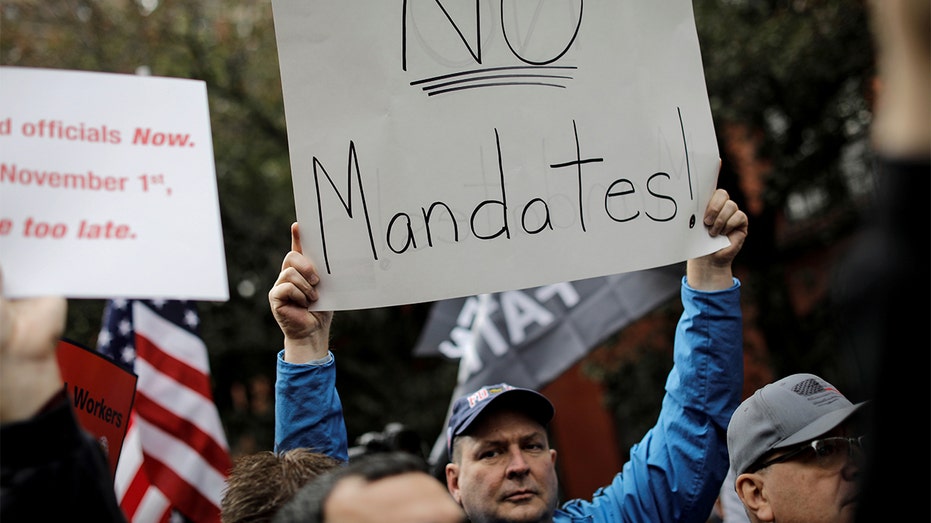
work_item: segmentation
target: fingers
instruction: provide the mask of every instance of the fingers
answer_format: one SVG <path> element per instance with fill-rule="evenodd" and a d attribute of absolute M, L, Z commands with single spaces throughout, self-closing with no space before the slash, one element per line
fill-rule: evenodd
<path fill-rule="evenodd" d="M 268 294 L 269 303 L 274 317 L 284 335 L 284 357 L 286 361 L 301 363 L 320 358 L 326 355 L 329 335 L 329 330 L 333 315 L 333 311 L 319 311 L 313 309 L 314 303 L 320 298 L 316 287 L 320 282 L 316 266 L 312 259 L 304 255 L 302 250 L 298 222 L 291 224 L 291 249 L 282 261 L 281 270 L 275 283 Z"/>
<path fill-rule="evenodd" d="M 729 264 L 741 249 L 743 245 L 748 232 L 748 217 L 738 206 L 736 202 L 730 199 L 726 189 L 716 189 L 710 199 L 704 215 L 703 222 L 707 229 L 710 236 L 715 237 L 724 234 L 728 239 L 730 244 L 710 255 L 708 259 L 718 264 Z"/>
<path fill-rule="evenodd" d="M 727 200 L 715 218 L 713 224 L 709 227 L 709 232 L 712 236 L 716 236 L 720 234 L 728 234 L 739 221 L 741 212 L 739 210 L 736 203 L 732 200 Z"/>
<path fill-rule="evenodd" d="M 726 191 L 722 189 L 716 189 L 713 193 L 707 205 L 703 218 L 703 222 L 706 227 L 711 227 L 715 222 L 717 216 L 728 199 L 728 195 Z"/>
<path fill-rule="evenodd" d="M 730 216 L 723 229 L 723 232 L 727 237 L 730 243 L 729 248 L 734 255 L 739 252 L 743 245 L 748 233 L 748 220 L 747 215 L 743 212 L 738 210 Z"/>
<path fill-rule="evenodd" d="M 314 304 L 320 299 L 316 287 L 321 281 L 318 274 L 316 265 L 310 257 L 304 255 L 302 250 L 298 222 L 291 224 L 291 249 L 283 259 L 280 273 L 268 296 L 271 311 L 284 336 L 284 355 L 285 361 L 302 363 L 324 357 L 328 351 L 329 330 L 334 312 L 314 310 Z"/>
<path fill-rule="evenodd" d="M 711 198 L 706 208 L 703 220 L 704 225 L 709 228 L 709 233 L 713 236 L 720 234 L 730 216 L 737 211 L 736 203 L 730 200 L 727 192 L 723 189 L 716 189 Z"/>
<path fill-rule="evenodd" d="M 291 233 L 292 237 L 291 246 L 291 250 L 285 257 L 282 263 L 279 281 L 281 280 L 281 275 L 289 268 L 294 268 L 302 275 L 310 285 L 318 285 L 319 279 L 316 266 L 311 259 L 302 254 L 298 224 L 294 222 L 291 227 Z"/>
<path fill-rule="evenodd" d="M 745 233 L 748 221 L 747 215 L 740 210 L 736 202 L 730 199 L 728 193 L 722 189 L 717 189 L 713 194 L 706 209 L 703 222 L 708 229 L 709 234 L 713 237 L 717 236 L 721 234 L 728 235 L 733 231 L 743 229 Z"/>
<path fill-rule="evenodd" d="M 299 223 L 295 222 L 291 226 L 291 246 L 292 250 L 288 252 L 282 262 L 280 273 L 268 296 L 274 311 L 280 307 L 297 306 L 306 310 L 320 298 L 315 287 L 320 281 L 315 264 L 311 259 L 303 255 L 300 243 Z"/>
<path fill-rule="evenodd" d="M 306 308 L 310 306 L 314 292 L 311 286 L 309 286 L 303 278 L 288 278 L 283 271 L 278 280 L 269 292 L 269 301 L 271 302 L 273 309 L 278 307 L 295 305 L 301 308 Z M 288 271 L 293 271 L 293 269 L 288 269 Z"/>
<path fill-rule="evenodd" d="M 300 262 L 307 259 L 292 251 L 286 257 L 285 266 L 280 273 L 270 293 L 270 298 L 274 297 L 278 300 L 292 302 L 305 307 L 316 301 L 319 297 L 315 285 L 319 282 L 313 266 L 304 264 L 296 266 L 289 264 L 289 258 L 302 258 L 295 261 Z M 311 277 L 307 277 L 308 272 Z"/>
<path fill-rule="evenodd" d="M 739 233 L 746 235 L 748 228 L 748 219 L 747 214 L 737 208 L 736 204 L 732 201 L 734 212 L 729 215 L 722 232 L 730 237 L 732 234 Z"/>
<path fill-rule="evenodd" d="M 319 283 L 319 278 L 316 266 L 311 259 L 298 252 L 293 250 L 288 252 L 283 260 L 281 270 L 283 272 L 289 268 L 293 268 L 299 273 L 312 285 Z"/>

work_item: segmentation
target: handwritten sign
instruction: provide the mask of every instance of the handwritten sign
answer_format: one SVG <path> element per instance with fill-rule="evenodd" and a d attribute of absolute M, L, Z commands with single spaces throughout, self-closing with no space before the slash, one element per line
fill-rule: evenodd
<path fill-rule="evenodd" d="M 0 263 L 5 275 L 4 293 L 10 298 L 51 294 L 77 298 L 129 297 L 228 300 L 228 288 L 206 90 L 202 81 L 103 73 L 9 67 L 0 67 Z"/>
<path fill-rule="evenodd" d="M 318 263 L 321 276 L 319 309 L 367 308 L 524 288 L 667 265 L 717 250 L 726 240 L 711 240 L 701 225 L 701 215 L 716 185 L 719 159 L 690 1 L 650 1 L 447 2 L 434 0 L 362 1 L 273 0 L 291 159 L 294 196 L 304 251 Z"/>

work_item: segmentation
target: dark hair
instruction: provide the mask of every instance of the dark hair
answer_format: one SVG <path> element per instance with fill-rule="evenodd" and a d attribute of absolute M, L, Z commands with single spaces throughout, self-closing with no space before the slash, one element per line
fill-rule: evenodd
<path fill-rule="evenodd" d="M 279 510 L 272 521 L 276 523 L 324 523 L 324 505 L 328 496 L 339 481 L 348 477 L 360 477 L 370 483 L 385 478 L 411 472 L 427 472 L 427 463 L 421 458 L 406 451 L 390 451 L 362 455 L 345 466 L 326 472 L 304 486 Z"/>
<path fill-rule="evenodd" d="M 343 462 L 326 454 L 315 452 L 307 448 L 296 448 L 277 454 L 271 451 L 263 451 L 242 456 L 236 459 L 228 477 L 221 501 L 221 522 L 226 523 L 265 523 L 270 522 L 276 511 L 309 481 L 329 470 L 340 466 Z"/>

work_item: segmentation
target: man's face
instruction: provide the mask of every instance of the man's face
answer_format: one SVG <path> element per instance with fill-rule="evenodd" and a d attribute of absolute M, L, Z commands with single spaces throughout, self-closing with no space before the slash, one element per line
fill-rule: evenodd
<path fill-rule="evenodd" d="M 325 508 L 325 522 L 330 523 L 462 523 L 466 520 L 462 510 L 453 500 L 437 479 L 424 472 L 407 472 L 370 482 L 357 475 L 340 480 L 327 498 Z"/>
<path fill-rule="evenodd" d="M 503 409 L 483 413 L 468 433 L 457 438 L 458 460 L 448 464 L 446 470 L 447 486 L 454 499 L 464 508 L 472 523 L 481 523 L 490 521 L 523 522 L 550 522 L 556 507 L 558 483 L 555 467 L 556 451 L 549 446 L 545 428 L 537 422 L 520 412 Z"/>
<path fill-rule="evenodd" d="M 814 451 L 805 451 L 789 460 L 771 465 L 755 473 L 759 487 L 757 499 L 760 503 L 760 509 L 755 511 L 760 521 L 777 521 L 781 523 L 848 523 L 854 521 L 859 493 L 862 468 L 862 456 L 856 447 L 851 455 L 848 451 L 849 445 L 845 443 L 833 455 L 818 457 Z M 837 432 L 824 437 L 838 436 Z"/>

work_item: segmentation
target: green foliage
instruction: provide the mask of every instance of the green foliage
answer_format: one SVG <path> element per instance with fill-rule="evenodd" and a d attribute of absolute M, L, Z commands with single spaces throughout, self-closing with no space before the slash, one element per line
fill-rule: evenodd
<path fill-rule="evenodd" d="M 707 83 L 718 130 L 736 122 L 762 132 L 761 156 L 772 163 L 772 171 L 765 176 L 763 216 L 751 216 L 751 232 L 745 252 L 738 261 L 746 264 L 753 280 L 753 294 L 744 296 L 760 308 L 760 325 L 774 354 L 774 365 L 777 376 L 801 368 L 832 375 L 839 357 L 826 297 L 814 313 L 801 317 L 792 307 L 785 282 L 796 275 L 799 260 L 827 255 L 826 247 L 844 242 L 855 230 L 859 209 L 870 185 L 867 141 L 872 112 L 870 104 L 874 69 L 872 44 L 865 3 L 857 0 L 786 1 L 764 0 L 734 0 L 727 2 L 696 2 L 696 21 L 701 42 Z M 818 195 L 809 215 L 798 217 L 788 211 L 793 198 Z"/>
<path fill-rule="evenodd" d="M 867 97 L 871 88 L 873 56 L 865 9 L 862 1 L 846 0 L 812 1 L 739 0 L 727 1 L 695 1 L 696 22 L 702 49 L 707 86 L 718 130 L 726 123 L 743 123 L 763 132 L 762 154 L 773 162 L 773 174 L 768 181 L 766 197 L 768 204 L 775 208 L 784 206 L 790 192 L 807 187 L 819 187 L 828 189 L 833 205 L 844 205 L 848 199 L 840 164 L 844 147 L 865 138 L 871 115 Z"/>

